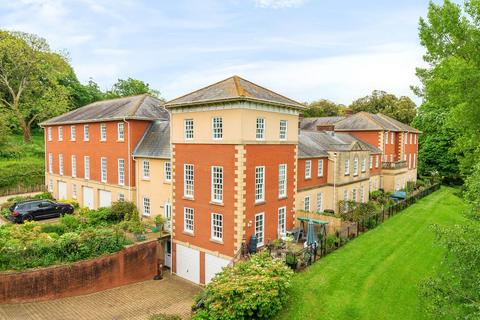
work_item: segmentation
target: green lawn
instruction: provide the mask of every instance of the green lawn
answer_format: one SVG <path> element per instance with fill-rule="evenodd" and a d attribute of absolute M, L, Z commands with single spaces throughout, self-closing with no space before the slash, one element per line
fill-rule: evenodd
<path fill-rule="evenodd" d="M 442 187 L 440 190 L 423 199 L 378 227 L 354 240 L 342 248 L 324 258 L 294 278 L 290 302 L 279 319 L 409 319 L 425 319 L 418 294 L 418 283 L 439 268 L 442 257 L 442 249 L 434 243 L 434 235 L 428 226 L 432 224 L 450 225 L 466 221 L 461 214 L 464 205 L 461 199 L 456 196 L 452 188 Z"/>

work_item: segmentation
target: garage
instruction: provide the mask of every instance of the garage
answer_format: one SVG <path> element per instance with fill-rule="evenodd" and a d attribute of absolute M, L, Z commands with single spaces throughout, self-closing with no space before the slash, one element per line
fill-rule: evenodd
<path fill-rule="evenodd" d="M 110 207 L 112 201 L 111 192 L 104 190 L 99 190 L 99 195 L 100 203 L 99 207 Z"/>
<path fill-rule="evenodd" d="M 208 284 L 213 278 L 217 273 L 221 271 L 223 267 L 226 267 L 229 263 L 231 261 L 206 253 L 205 256 L 205 284 Z"/>
<path fill-rule="evenodd" d="M 94 195 L 93 188 L 87 187 L 83 187 L 83 206 L 92 209 L 94 209 Z"/>
<path fill-rule="evenodd" d="M 66 182 L 58 181 L 58 199 L 60 200 L 64 200 L 68 199 L 67 196 L 67 186 Z"/>
<path fill-rule="evenodd" d="M 200 254 L 198 250 L 192 249 L 176 243 L 176 253 L 175 251 L 176 259 L 176 274 L 181 277 L 198 284 L 200 281 Z"/>

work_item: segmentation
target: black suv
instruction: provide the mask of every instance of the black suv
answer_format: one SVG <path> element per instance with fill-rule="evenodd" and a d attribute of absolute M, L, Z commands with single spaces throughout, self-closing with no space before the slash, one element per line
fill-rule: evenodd
<path fill-rule="evenodd" d="M 71 214 L 74 212 L 74 208 L 72 205 L 63 203 L 56 202 L 49 200 L 44 199 L 42 200 L 29 200 L 16 203 L 10 207 L 10 219 L 12 222 L 21 223 L 25 221 L 39 220 L 42 219 L 58 217 L 65 214 Z"/>

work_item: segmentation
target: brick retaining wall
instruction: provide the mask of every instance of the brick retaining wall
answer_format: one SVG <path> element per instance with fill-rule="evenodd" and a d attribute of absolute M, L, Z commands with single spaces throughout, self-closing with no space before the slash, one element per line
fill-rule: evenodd
<path fill-rule="evenodd" d="M 117 253 L 89 260 L 77 262 L 67 265 L 56 266 L 19 272 L 10 272 L 0 273 L 0 303 L 13 303 L 49 300 L 91 293 L 128 284 L 152 279 L 157 272 L 157 241 L 150 241 L 128 247 Z"/>

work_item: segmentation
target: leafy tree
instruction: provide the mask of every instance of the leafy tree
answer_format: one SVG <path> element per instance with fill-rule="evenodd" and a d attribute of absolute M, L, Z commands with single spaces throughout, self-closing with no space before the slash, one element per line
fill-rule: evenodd
<path fill-rule="evenodd" d="M 109 99 L 130 96 L 138 95 L 143 94 L 149 94 L 156 97 L 160 97 L 160 92 L 151 88 L 150 88 L 149 84 L 137 79 L 129 78 L 127 80 L 119 79 L 118 80 L 109 91 L 106 91 L 105 98 Z"/>
<path fill-rule="evenodd" d="M 73 71 L 62 55 L 52 52 L 44 39 L 31 34 L 15 32 L 0 31 L 0 107 L 11 114 L 23 132 L 24 141 L 29 143 L 31 136 L 31 128 L 33 123 L 59 114 L 69 110 L 69 99 L 68 90 L 60 84 L 60 79 L 71 75 Z"/>
<path fill-rule="evenodd" d="M 308 104 L 307 109 L 303 113 L 305 117 L 317 117 L 338 116 L 344 113 L 345 106 L 343 105 L 334 103 L 334 102 L 325 99 L 321 99 Z"/>
<path fill-rule="evenodd" d="M 390 94 L 384 91 L 374 90 L 371 94 L 356 100 L 348 107 L 355 113 L 362 111 L 373 113 L 381 113 L 391 117 L 403 123 L 410 124 L 416 115 L 416 105 L 409 97 L 403 96 L 399 98 L 392 94 Z"/>
<path fill-rule="evenodd" d="M 67 88 L 69 91 L 71 99 L 72 109 L 75 109 L 97 101 L 105 99 L 105 93 L 101 91 L 97 83 L 91 79 L 85 85 L 79 82 L 74 72 L 67 77 L 61 79 L 60 84 Z"/>

